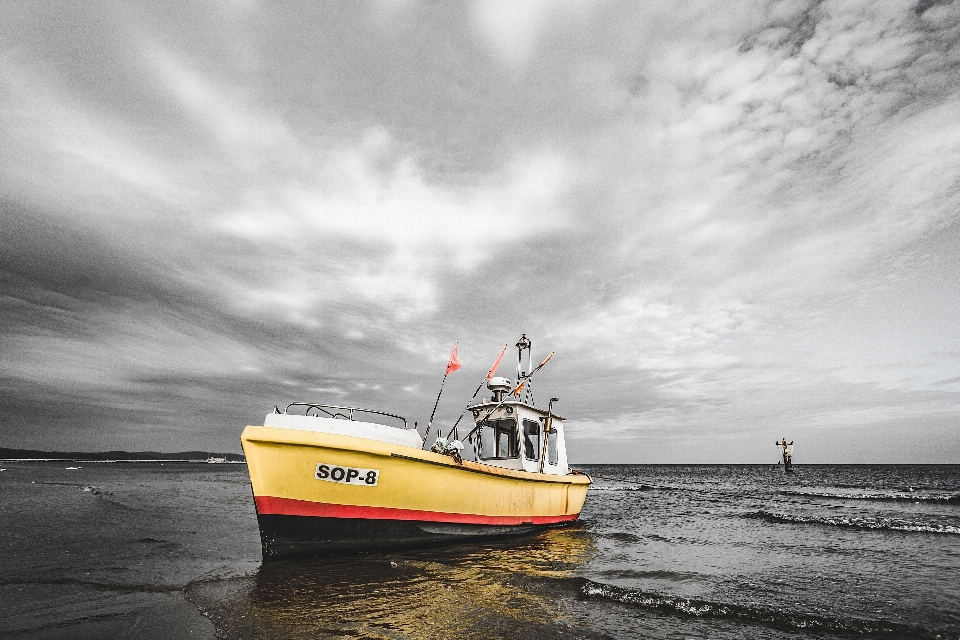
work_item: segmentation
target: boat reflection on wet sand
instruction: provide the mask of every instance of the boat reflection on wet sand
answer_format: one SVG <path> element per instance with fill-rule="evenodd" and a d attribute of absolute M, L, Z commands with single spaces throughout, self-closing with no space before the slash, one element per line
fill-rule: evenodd
<path fill-rule="evenodd" d="M 576 596 L 579 584 L 571 579 L 577 567 L 588 560 L 592 547 L 590 537 L 577 525 L 567 528 L 549 530 L 521 541 L 491 540 L 486 544 L 456 545 L 433 549 L 350 557 L 285 560 L 262 564 L 255 576 L 193 585 L 188 596 L 211 617 L 224 637 L 360 637 L 485 638 L 514 637 L 561 639 L 598 637 L 577 626 L 562 602 Z M 243 618 L 231 614 L 235 611 L 247 612 Z"/>

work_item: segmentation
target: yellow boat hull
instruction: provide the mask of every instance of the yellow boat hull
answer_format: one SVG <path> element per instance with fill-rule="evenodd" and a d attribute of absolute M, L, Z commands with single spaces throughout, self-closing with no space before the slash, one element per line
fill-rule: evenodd
<path fill-rule="evenodd" d="M 317 432 L 247 426 L 241 437 L 253 490 L 265 559 L 301 555 L 345 553 L 441 543 L 477 536 L 520 534 L 542 527 L 565 524 L 578 519 L 590 481 L 586 475 L 553 475 L 511 470 L 469 461 L 459 464 L 450 457 L 406 446 L 362 438 Z"/>

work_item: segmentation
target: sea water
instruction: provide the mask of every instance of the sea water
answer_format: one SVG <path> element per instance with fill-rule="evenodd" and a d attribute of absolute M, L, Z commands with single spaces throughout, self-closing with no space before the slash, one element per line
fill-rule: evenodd
<path fill-rule="evenodd" d="M 797 465 L 790 475 L 777 466 L 581 466 L 594 480 L 579 524 L 524 537 L 352 557 L 290 560 L 261 564 L 256 519 L 244 464 L 3 462 L 0 479 L 0 637 L 43 638 L 519 638 L 960 638 L 960 465 L 822 466 Z"/>

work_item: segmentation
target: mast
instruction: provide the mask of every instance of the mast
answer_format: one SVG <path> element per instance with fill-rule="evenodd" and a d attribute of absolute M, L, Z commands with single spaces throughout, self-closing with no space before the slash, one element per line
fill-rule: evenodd
<path fill-rule="evenodd" d="M 526 380 L 524 388 L 525 398 L 525 404 L 533 405 L 533 400 L 531 386 L 532 380 L 527 380 L 526 379 L 532 371 L 532 343 L 527 337 L 524 333 L 516 345 L 518 352 L 517 377 L 518 386 L 522 381 Z M 523 366 L 523 352 L 527 351 L 527 364 L 525 369 Z"/>

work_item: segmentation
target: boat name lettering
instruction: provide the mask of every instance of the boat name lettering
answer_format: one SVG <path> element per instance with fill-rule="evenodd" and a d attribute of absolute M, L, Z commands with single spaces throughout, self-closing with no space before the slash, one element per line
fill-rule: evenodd
<path fill-rule="evenodd" d="M 367 469 L 347 467 L 324 463 L 318 463 L 316 467 L 315 479 L 346 484 L 365 486 L 377 486 L 379 475 L 379 470 L 375 469 Z"/>

